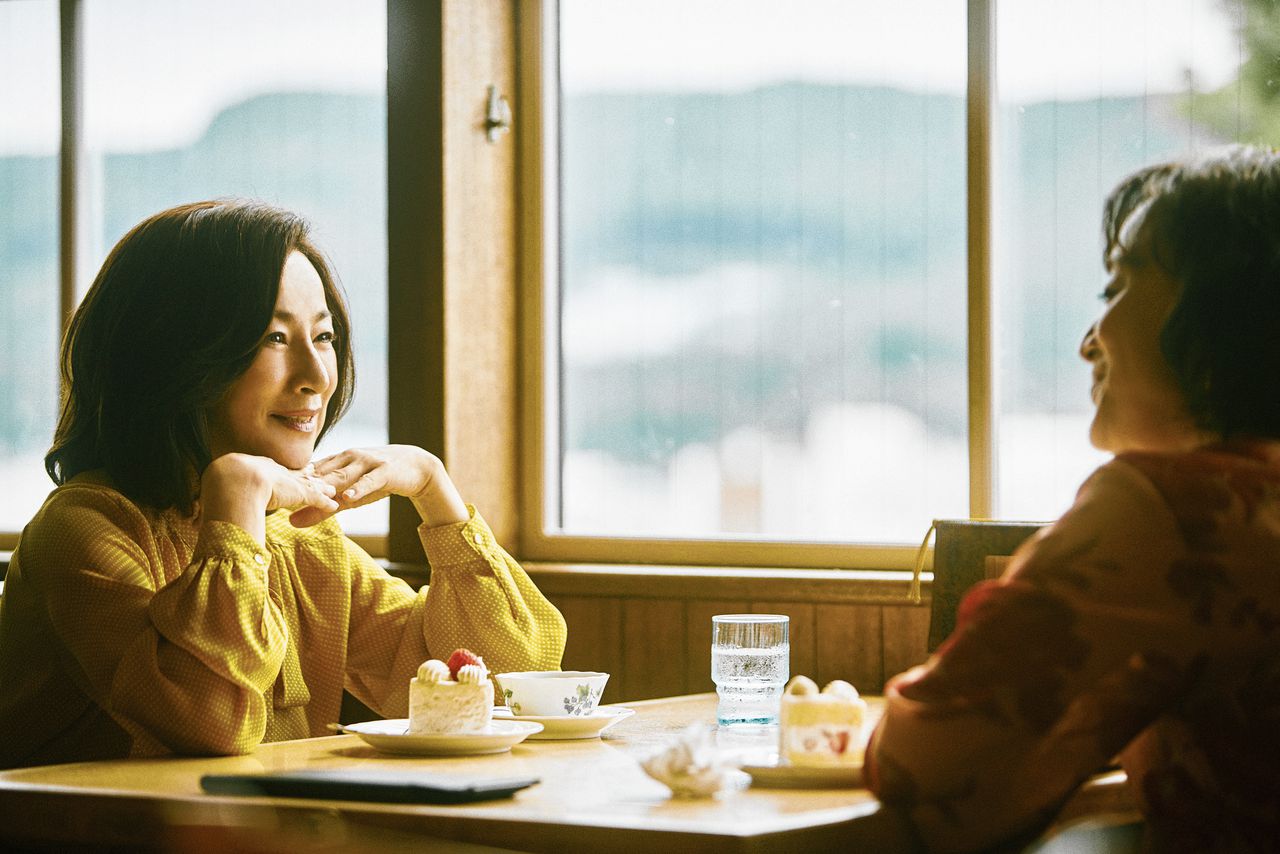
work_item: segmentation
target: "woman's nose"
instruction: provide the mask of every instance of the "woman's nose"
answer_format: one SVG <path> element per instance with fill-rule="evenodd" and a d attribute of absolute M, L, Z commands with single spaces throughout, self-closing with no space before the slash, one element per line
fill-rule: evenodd
<path fill-rule="evenodd" d="M 299 390 L 309 393 L 322 394 L 328 390 L 331 382 L 328 369 L 316 348 L 308 345 L 298 356 L 298 363 L 295 367 L 295 377 Z"/>
<path fill-rule="evenodd" d="M 1100 346 L 1097 339 L 1097 324 L 1096 322 L 1088 327 L 1080 344 L 1079 353 L 1084 360 L 1091 362 L 1100 354 Z"/>

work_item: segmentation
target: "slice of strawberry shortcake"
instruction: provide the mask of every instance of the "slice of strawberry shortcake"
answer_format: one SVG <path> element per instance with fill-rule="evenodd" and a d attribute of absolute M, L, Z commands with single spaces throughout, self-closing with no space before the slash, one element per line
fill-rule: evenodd
<path fill-rule="evenodd" d="M 410 681 L 410 733 L 449 733 L 481 731 L 488 728 L 492 720 L 494 693 L 488 670 L 481 658 L 465 648 L 452 652 L 447 663 L 434 659 L 424 662 L 418 669 L 417 676 Z"/>

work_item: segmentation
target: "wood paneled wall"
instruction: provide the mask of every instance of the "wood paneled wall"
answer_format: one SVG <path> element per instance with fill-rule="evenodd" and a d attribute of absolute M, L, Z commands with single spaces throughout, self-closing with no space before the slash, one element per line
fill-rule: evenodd
<path fill-rule="evenodd" d="M 845 679 L 864 692 L 879 694 L 887 678 L 925 660 L 929 618 L 929 600 L 920 605 L 802 601 L 577 595 L 548 594 L 566 618 L 568 630 L 564 669 L 601 670 L 612 674 L 603 701 L 617 702 L 715 690 L 710 675 L 711 617 L 727 613 L 778 613 L 790 616 L 791 673 L 809 675 L 821 685 L 833 679 Z"/>
<path fill-rule="evenodd" d="M 910 573 L 832 570 L 719 569 L 690 567 L 559 565 L 528 562 L 523 566 L 541 590 L 561 611 L 569 627 L 563 668 L 610 672 L 603 700 L 612 703 L 715 690 L 710 675 L 711 617 L 727 613 L 778 613 L 790 616 L 791 673 L 808 675 L 820 684 L 843 678 L 865 693 L 880 693 L 885 680 L 926 659 L 932 596 L 932 573 L 924 573 L 921 603 L 909 600 Z M 390 565 L 390 569 L 416 588 L 430 580 L 420 566 Z"/>

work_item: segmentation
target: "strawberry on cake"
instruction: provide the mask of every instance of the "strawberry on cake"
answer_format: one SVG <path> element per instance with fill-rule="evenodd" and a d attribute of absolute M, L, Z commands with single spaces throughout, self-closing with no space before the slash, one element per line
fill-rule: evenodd
<path fill-rule="evenodd" d="M 410 683 L 410 733 L 450 733 L 484 731 L 491 723 L 494 693 L 488 670 L 481 658 L 467 649 L 458 649 L 452 653 L 447 663 L 434 659 L 424 662 Z"/>

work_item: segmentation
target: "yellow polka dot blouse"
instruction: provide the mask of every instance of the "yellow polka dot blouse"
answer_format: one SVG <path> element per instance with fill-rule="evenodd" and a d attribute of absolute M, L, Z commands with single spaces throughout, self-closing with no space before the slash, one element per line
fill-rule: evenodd
<path fill-rule="evenodd" d="M 265 548 L 231 522 L 198 523 L 173 511 L 151 512 L 102 484 L 74 483 L 57 488 L 23 532 L 11 562 L 0 611 L 0 767 L 166 753 L 227 754 L 251 751 L 258 743 L 327 734 L 326 725 L 338 720 L 343 688 L 386 717 L 406 717 L 409 681 L 420 662 L 466 646 L 484 658 L 492 672 L 559 668 L 565 640 L 565 622 L 471 507 L 469 522 L 419 529 L 432 569 L 431 584 L 419 591 L 386 573 L 331 520 L 310 528 L 294 529 L 285 510 L 267 517 Z"/>

